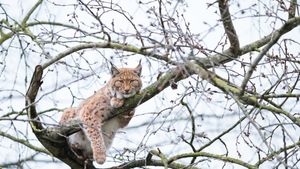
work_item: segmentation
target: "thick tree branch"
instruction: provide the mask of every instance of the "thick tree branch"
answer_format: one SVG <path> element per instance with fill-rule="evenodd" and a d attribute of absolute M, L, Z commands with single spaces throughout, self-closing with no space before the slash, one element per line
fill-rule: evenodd
<path fill-rule="evenodd" d="M 232 22 L 231 15 L 229 11 L 228 0 L 219 0 L 218 2 L 219 6 L 219 10 L 220 10 L 221 17 L 225 31 L 226 34 L 230 42 L 230 49 L 235 56 L 239 54 L 240 48 L 238 36 L 235 30 L 234 26 Z"/>
<path fill-rule="evenodd" d="M 41 80 L 42 78 L 43 71 L 42 66 L 38 65 L 37 65 L 33 74 L 32 77 L 30 85 L 26 93 L 26 108 L 31 127 L 34 133 L 43 146 L 54 156 L 61 160 L 73 168 L 76 169 L 84 168 L 86 164 L 81 160 L 76 157 L 72 151 L 68 148 L 66 140 L 61 135 L 61 139 L 55 140 L 54 142 L 52 138 L 51 138 L 53 131 L 50 129 L 45 129 L 42 125 L 38 116 L 37 113 L 35 105 L 35 100 L 42 82 Z M 87 164 L 90 169 L 94 168 L 92 164 Z M 58 134 L 60 133 L 55 133 Z"/>
<path fill-rule="evenodd" d="M 40 87 L 42 83 L 42 79 L 43 71 L 42 67 L 39 65 L 37 66 L 36 67 L 34 73 L 33 73 L 31 81 L 28 89 L 26 93 L 26 99 L 25 104 L 29 120 L 32 120 L 30 123 L 33 130 L 42 130 L 43 128 L 42 124 L 39 122 L 40 120 L 37 114 L 37 112 L 35 108 L 35 99 Z"/>
<path fill-rule="evenodd" d="M 290 6 L 288 10 L 288 19 L 294 18 L 296 13 L 297 1 L 298 0 L 291 0 L 290 2 Z"/>

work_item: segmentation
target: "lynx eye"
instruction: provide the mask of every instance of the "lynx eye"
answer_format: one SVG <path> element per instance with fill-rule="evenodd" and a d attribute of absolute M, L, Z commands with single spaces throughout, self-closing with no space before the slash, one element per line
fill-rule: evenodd
<path fill-rule="evenodd" d="M 115 86 L 119 87 L 125 82 L 122 80 L 119 80 L 115 81 Z"/>
<path fill-rule="evenodd" d="M 138 80 L 131 80 L 130 83 L 131 84 L 135 86 L 138 86 L 139 84 Z"/>

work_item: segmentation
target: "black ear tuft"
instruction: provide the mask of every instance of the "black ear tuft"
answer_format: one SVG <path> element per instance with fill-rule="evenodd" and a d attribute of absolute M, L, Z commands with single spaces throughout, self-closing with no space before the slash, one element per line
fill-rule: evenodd
<path fill-rule="evenodd" d="M 135 69 L 134 67 L 134 71 L 139 77 L 141 74 L 142 68 L 141 61 L 140 59 L 139 63 Z"/>
<path fill-rule="evenodd" d="M 119 75 L 119 70 L 110 62 L 111 66 L 111 73 L 112 77 L 115 77 L 118 73 Z"/>

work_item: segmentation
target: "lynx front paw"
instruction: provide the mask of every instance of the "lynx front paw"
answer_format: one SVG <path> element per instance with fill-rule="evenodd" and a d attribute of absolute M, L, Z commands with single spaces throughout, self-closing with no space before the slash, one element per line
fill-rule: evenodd
<path fill-rule="evenodd" d="M 104 154 L 95 154 L 94 156 L 94 160 L 99 164 L 103 164 L 104 163 L 106 159 L 106 155 Z"/>
<path fill-rule="evenodd" d="M 118 108 L 122 106 L 123 106 L 124 102 L 124 100 L 123 99 L 119 99 L 115 97 L 112 97 L 110 101 L 110 103 L 113 108 Z"/>

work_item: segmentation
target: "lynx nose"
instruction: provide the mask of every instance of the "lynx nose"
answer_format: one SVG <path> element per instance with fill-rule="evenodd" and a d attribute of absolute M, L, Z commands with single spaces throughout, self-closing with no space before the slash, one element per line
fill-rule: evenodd
<path fill-rule="evenodd" d="M 125 93 L 128 94 L 130 90 L 131 89 L 125 89 Z"/>

